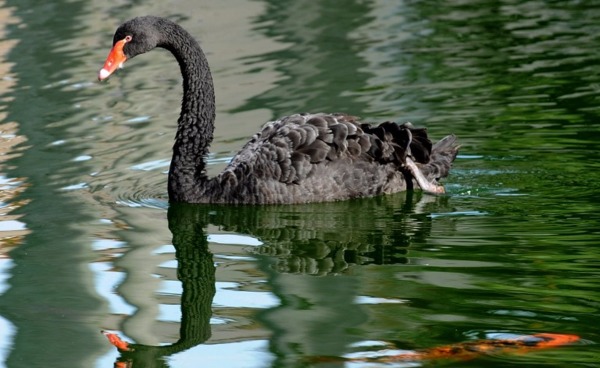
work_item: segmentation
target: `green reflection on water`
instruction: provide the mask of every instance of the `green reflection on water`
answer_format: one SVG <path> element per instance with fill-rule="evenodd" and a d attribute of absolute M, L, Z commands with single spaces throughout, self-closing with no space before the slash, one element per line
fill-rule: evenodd
<path fill-rule="evenodd" d="M 6 363 L 6 367 L 44 367 L 59 366 L 90 367 L 103 348 L 96 324 L 104 311 L 102 302 L 96 295 L 87 262 L 91 261 L 86 236 L 79 226 L 93 219 L 85 209 L 62 189 L 72 178 L 60 177 L 60 173 L 82 174 L 86 164 L 72 162 L 78 153 L 54 147 L 51 143 L 67 138 L 68 120 L 73 124 L 75 111 L 73 107 L 79 96 L 75 90 L 67 91 L 60 82 L 73 77 L 68 71 L 80 63 L 77 51 L 61 51 L 62 45 L 80 31 L 81 27 L 75 20 L 84 10 L 82 2 L 25 1 L 6 1 L 15 17 L 21 21 L 8 27 L 8 38 L 18 41 L 7 57 L 13 64 L 12 73 L 16 80 L 14 90 L 6 93 L 12 100 L 6 109 L 6 121 L 18 123 L 18 134 L 27 138 L 16 157 L 10 160 L 8 176 L 24 178 L 26 188 L 18 198 L 29 203 L 15 211 L 30 231 L 23 243 L 9 253 L 14 262 L 9 282 L 10 288 L 0 298 L 0 313 L 14 325 L 16 331 Z"/>
<path fill-rule="evenodd" d="M 394 197 L 279 211 L 275 208 L 223 210 L 210 220 L 233 231 L 263 240 L 248 268 L 265 275 L 265 287 L 282 301 L 281 305 L 262 312 L 243 307 L 244 315 L 267 330 L 274 366 L 288 366 L 308 355 L 342 355 L 349 343 L 367 340 L 394 340 L 407 349 L 425 348 L 482 337 L 487 331 L 576 333 L 591 341 L 598 341 L 599 217 L 598 212 L 599 155 L 597 45 L 599 7 L 582 3 L 523 1 L 427 2 L 333 1 L 265 1 L 263 14 L 255 20 L 256 34 L 289 44 L 283 51 L 262 52 L 238 61 L 273 66 L 282 76 L 271 90 L 254 95 L 231 113 L 270 108 L 273 117 L 304 110 L 344 111 L 374 120 L 400 117 L 428 127 L 435 138 L 453 130 L 464 146 L 448 184 L 449 197 Z M 65 13 L 75 19 L 95 17 L 79 2 L 54 2 L 8 1 L 27 27 L 13 26 L 9 37 L 20 40 L 9 56 L 18 80 L 6 120 L 19 122 L 19 133 L 29 139 L 20 156 L 11 160 L 10 177 L 25 177 L 28 187 L 21 197 L 32 201 L 18 211 L 31 232 L 24 244 L 10 254 L 15 261 L 9 290 L 0 297 L 0 313 L 17 327 L 8 366 L 88 366 L 107 346 L 98 333 L 99 320 L 109 314 L 96 296 L 87 267 L 91 260 L 85 224 L 101 217 L 93 211 L 111 212 L 115 197 L 95 206 L 60 188 L 85 181 L 88 171 L 123 159 L 127 164 L 113 169 L 109 182 L 131 174 L 123 149 L 93 163 L 73 161 L 87 144 L 98 153 L 103 146 L 75 128 L 99 107 L 88 104 L 88 111 L 74 112 L 73 103 L 89 101 L 90 96 L 60 86 L 73 78 L 86 80 L 89 69 L 72 76 L 70 71 L 89 55 L 63 45 L 84 29 L 75 22 L 64 22 Z M 597 362 L 583 350 L 564 350 L 525 357 L 488 358 L 486 366 L 542 364 L 558 366 L 571 361 Z M 143 142 L 152 135 L 137 125 L 126 132 L 138 152 L 155 151 Z M 147 242 L 142 226 L 121 230 L 131 247 Z M 127 74 L 139 95 L 146 93 L 148 75 Z M 134 182 L 147 194 L 146 187 L 164 185 L 164 174 Z M 152 106 L 163 96 L 147 92 L 144 115 L 161 116 Z M 121 214 L 126 225 L 141 217 L 133 210 Z M 357 302 L 357 296 L 381 301 L 371 304 Z M 125 120 L 135 118 L 127 100 Z M 59 139 L 79 143 L 52 147 Z M 233 131 L 219 141 L 238 138 Z M 85 198 L 97 193 L 82 191 Z M 150 124 L 169 124 L 149 119 Z"/>
<path fill-rule="evenodd" d="M 266 1 L 267 7 L 263 15 L 256 19 L 257 31 L 282 42 L 291 44 L 289 48 L 272 53 L 258 55 L 255 62 L 260 63 L 263 59 L 278 60 L 276 70 L 284 74 L 285 79 L 280 81 L 276 87 L 260 95 L 252 97 L 247 103 L 239 108 L 240 111 L 268 107 L 273 111 L 273 118 L 298 112 L 333 112 L 340 111 L 352 114 L 364 111 L 366 104 L 352 97 L 351 92 L 364 86 L 369 74 L 365 69 L 366 63 L 359 55 L 365 46 L 350 34 L 354 29 L 373 20 L 368 14 L 369 4 L 365 2 L 327 0 L 318 2 L 304 1 Z"/>

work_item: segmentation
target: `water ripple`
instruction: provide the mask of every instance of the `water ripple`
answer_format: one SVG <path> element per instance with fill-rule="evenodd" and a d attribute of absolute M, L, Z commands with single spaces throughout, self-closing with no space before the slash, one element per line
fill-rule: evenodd
<path fill-rule="evenodd" d="M 118 199 L 116 201 L 117 204 L 128 207 L 134 208 L 143 207 L 147 208 L 164 209 L 168 209 L 168 200 L 149 197 L 142 194 L 138 195 L 140 196 L 135 196 L 130 198 Z"/>

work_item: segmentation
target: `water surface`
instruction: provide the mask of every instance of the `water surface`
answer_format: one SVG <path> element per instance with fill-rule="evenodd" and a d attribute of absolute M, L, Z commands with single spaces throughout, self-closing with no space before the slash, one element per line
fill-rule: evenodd
<path fill-rule="evenodd" d="M 598 43 L 600 8 L 590 2 L 496 1 L 421 2 L 355 1 L 166 1 L 151 5 L 129 2 L 5 0 L 0 3 L 0 93 L 2 100 L 0 135 L 0 362 L 5 367 L 112 367 L 115 361 L 131 361 L 134 367 L 245 367 L 366 366 L 351 362 L 317 363 L 315 356 L 349 356 L 387 346 L 410 351 L 493 337 L 497 334 L 570 333 L 585 339 L 578 345 L 524 354 L 492 354 L 468 361 L 373 363 L 368 366 L 597 366 L 600 293 L 599 207 L 600 159 Z M 166 174 L 181 95 L 181 78 L 172 57 L 162 50 L 136 58 L 106 83 L 96 83 L 96 73 L 107 54 L 115 27 L 127 18 L 144 14 L 166 15 L 182 24 L 201 40 L 211 64 L 216 85 L 218 115 L 209 171 L 215 174 L 265 121 L 300 111 L 345 111 L 370 121 L 397 120 L 427 126 L 434 139 L 453 131 L 463 146 L 446 185 L 448 195 L 436 197 L 415 193 L 329 204 L 255 207 L 169 206 L 166 197 Z M 135 353 L 119 354 L 99 332 L 105 328 L 136 344 Z"/>

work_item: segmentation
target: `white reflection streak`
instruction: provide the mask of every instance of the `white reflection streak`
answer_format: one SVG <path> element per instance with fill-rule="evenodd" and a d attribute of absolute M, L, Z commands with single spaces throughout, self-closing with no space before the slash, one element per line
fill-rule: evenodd
<path fill-rule="evenodd" d="M 120 285 L 125 277 L 125 273 L 121 272 L 111 271 L 112 263 L 104 262 L 98 262 L 96 263 L 91 263 L 89 266 L 94 275 L 95 287 L 97 293 L 107 301 L 109 305 L 109 309 L 111 313 L 118 314 L 130 315 L 135 312 L 136 308 L 125 302 L 124 299 L 115 293 L 116 288 Z"/>
<path fill-rule="evenodd" d="M 137 309 L 126 302 L 122 297 L 115 293 L 115 291 L 125 278 L 125 272 L 113 271 L 114 265 L 112 262 L 97 262 L 88 264 L 94 275 L 95 289 L 99 295 L 105 299 L 108 303 L 110 312 L 116 314 L 125 314 L 130 315 Z M 114 250 L 125 246 L 124 242 L 111 239 L 95 239 L 92 244 L 92 249 L 97 252 Z M 116 257 L 121 255 L 113 251 L 112 255 Z"/>
<path fill-rule="evenodd" d="M 207 238 L 209 242 L 221 244 L 237 245 L 258 246 L 263 245 L 263 242 L 253 237 L 247 235 L 233 234 L 210 234 Z"/>
<path fill-rule="evenodd" d="M 13 324 L 8 320 L 0 316 L 0 367 L 6 367 L 5 362 L 11 350 L 13 340 L 16 330 Z M 6 292 L 10 287 L 7 281 L 9 278 L 9 271 L 13 266 L 13 261 L 10 259 L 0 259 L 0 295 Z"/>
<path fill-rule="evenodd" d="M 12 342 L 16 331 L 15 326 L 6 319 L 0 316 L 0 367 L 6 367 L 5 363 L 12 346 L 11 342 Z"/>

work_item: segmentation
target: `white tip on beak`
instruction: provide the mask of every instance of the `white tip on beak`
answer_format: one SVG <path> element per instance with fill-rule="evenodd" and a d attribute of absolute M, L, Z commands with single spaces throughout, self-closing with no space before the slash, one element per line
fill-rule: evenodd
<path fill-rule="evenodd" d="M 111 73 L 107 70 L 103 68 L 99 71 L 98 78 L 99 80 L 103 80 L 107 78 Z"/>

